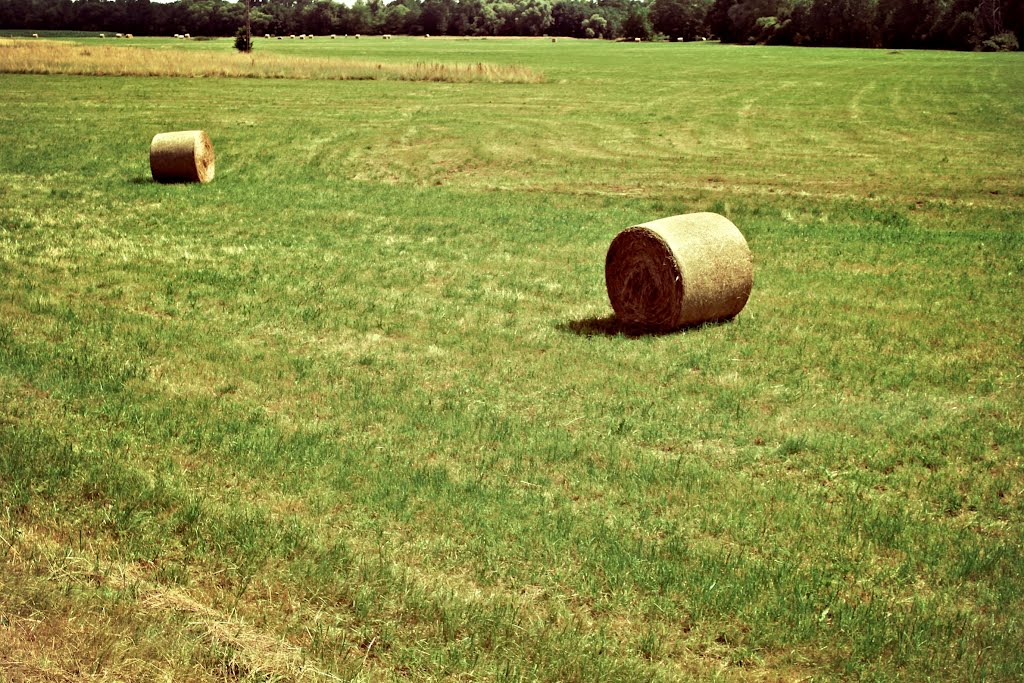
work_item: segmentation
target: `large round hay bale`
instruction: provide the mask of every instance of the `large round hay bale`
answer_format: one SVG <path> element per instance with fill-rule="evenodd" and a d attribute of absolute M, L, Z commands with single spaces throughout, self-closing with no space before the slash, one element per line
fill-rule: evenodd
<path fill-rule="evenodd" d="M 150 162 L 152 175 L 155 180 L 162 183 L 183 182 L 197 182 L 204 183 L 213 179 L 215 170 L 213 145 L 206 132 L 199 130 L 162 133 L 155 135 L 151 143 L 150 152 Z"/>
<path fill-rule="evenodd" d="M 661 331 L 731 318 L 741 311 L 749 298 L 753 281 L 752 255 L 743 236 L 733 223 L 721 215 L 706 212 L 674 216 L 633 226 L 621 232 L 613 239 L 606 257 L 605 276 L 610 301 L 619 321 L 626 326 Z"/>

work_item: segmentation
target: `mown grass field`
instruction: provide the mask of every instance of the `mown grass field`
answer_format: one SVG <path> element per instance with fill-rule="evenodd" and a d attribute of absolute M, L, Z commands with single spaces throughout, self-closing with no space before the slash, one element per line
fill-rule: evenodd
<path fill-rule="evenodd" d="M 869 51 L 525 40 L 366 39 L 256 42 L 256 51 L 402 62 L 522 64 L 544 73 L 544 83 L 504 84 L 0 75 L 0 661 L 0 680 L 479 680 L 490 681 L 1019 680 L 1024 674 L 1024 228 L 1024 55 Z M 755 256 L 755 288 L 746 309 L 733 322 L 638 338 L 618 334 L 603 285 L 604 254 L 616 232 L 636 222 L 702 209 L 724 213 L 742 229 Z M 149 179 L 148 142 L 157 131 L 205 128 L 217 148 L 217 178 L 207 186 L 160 186 Z M 230 50 L 230 41 L 134 40 L 153 49 Z"/>

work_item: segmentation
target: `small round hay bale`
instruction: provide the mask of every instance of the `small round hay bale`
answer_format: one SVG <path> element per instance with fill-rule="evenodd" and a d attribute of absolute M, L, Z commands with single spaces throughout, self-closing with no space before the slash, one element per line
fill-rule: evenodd
<path fill-rule="evenodd" d="M 105 34 L 101 33 L 100 35 L 99 33 L 99 38 L 105 38 Z"/>
<path fill-rule="evenodd" d="M 330 38 L 332 39 L 336 39 L 336 34 L 331 34 Z"/>
<path fill-rule="evenodd" d="M 183 33 L 183 38 L 186 39 L 190 39 L 191 37 L 189 33 L 185 33 L 184 35 Z"/>
<path fill-rule="evenodd" d="M 151 143 L 150 152 L 150 162 L 152 175 L 155 180 L 162 183 L 187 182 L 208 182 L 213 179 L 215 170 L 213 145 L 206 132 L 198 130 L 161 133 L 155 135 Z"/>
<path fill-rule="evenodd" d="M 130 33 L 129 33 L 125 35 L 125 38 L 129 39 L 133 39 L 134 37 L 134 35 Z"/>
<path fill-rule="evenodd" d="M 669 217 L 633 226 L 621 232 L 613 239 L 606 257 L 605 274 L 608 294 L 617 318 L 623 325 L 658 331 L 667 331 L 690 325 L 727 319 L 735 316 L 743 309 L 749 297 L 753 282 L 752 256 L 744 237 L 733 223 L 721 215 L 705 212 Z"/>
<path fill-rule="evenodd" d="M 635 39 L 634 37 L 634 42 L 638 43 L 642 42 L 642 39 L 638 37 L 636 37 Z"/>
<path fill-rule="evenodd" d="M 32 36 L 34 38 L 39 38 L 39 34 L 37 33 L 33 33 Z"/>

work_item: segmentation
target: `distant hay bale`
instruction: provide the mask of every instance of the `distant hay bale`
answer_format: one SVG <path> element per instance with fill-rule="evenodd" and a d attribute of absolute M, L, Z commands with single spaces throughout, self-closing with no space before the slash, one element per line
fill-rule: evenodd
<path fill-rule="evenodd" d="M 183 38 L 186 39 L 190 39 L 191 37 L 189 33 L 185 33 L 184 35 L 183 33 Z"/>
<path fill-rule="evenodd" d="M 391 39 L 391 35 L 389 34 L 384 34 L 382 37 L 382 39 L 386 40 L 390 40 Z"/>
<path fill-rule="evenodd" d="M 332 39 L 336 39 L 336 34 L 331 34 L 330 38 Z"/>
<path fill-rule="evenodd" d="M 133 34 L 129 33 L 127 34 L 125 34 L 125 38 L 130 39 L 134 38 Z"/>
<path fill-rule="evenodd" d="M 357 39 L 361 38 L 360 37 L 360 34 L 355 34 L 354 38 Z"/>
<path fill-rule="evenodd" d="M 151 142 L 150 153 L 150 162 L 152 175 L 155 180 L 162 183 L 185 182 L 208 182 L 213 179 L 215 170 L 213 145 L 206 132 L 198 130 L 161 133 L 155 135 Z"/>
<path fill-rule="evenodd" d="M 33 33 L 32 36 L 34 38 L 39 38 L 39 34 L 37 33 Z"/>
<path fill-rule="evenodd" d="M 690 325 L 727 319 L 737 315 L 744 307 L 749 297 L 753 282 L 752 256 L 744 237 L 733 223 L 721 215 L 706 212 L 674 216 L 637 225 L 620 232 L 613 240 L 606 255 L 605 276 L 609 299 L 619 321 L 625 325 L 657 331 L 667 331 Z"/>
<path fill-rule="evenodd" d="M 428 38 L 430 38 L 430 34 L 428 33 L 423 37 Z"/>
<path fill-rule="evenodd" d="M 265 39 L 269 39 L 271 38 L 271 34 L 267 33 L 265 35 Z"/>
<path fill-rule="evenodd" d="M 121 33 L 115 33 L 115 38 L 123 38 L 125 34 Z"/>
<path fill-rule="evenodd" d="M 101 33 L 100 35 L 99 33 L 99 38 L 105 38 L 105 34 Z"/>
<path fill-rule="evenodd" d="M 638 37 L 636 37 L 635 39 L 634 37 L 634 42 L 638 43 L 642 42 L 642 39 Z"/>

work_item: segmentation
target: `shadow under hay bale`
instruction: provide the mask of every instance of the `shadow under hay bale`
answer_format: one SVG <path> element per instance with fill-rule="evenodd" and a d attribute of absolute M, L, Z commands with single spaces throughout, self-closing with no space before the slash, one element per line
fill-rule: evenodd
<path fill-rule="evenodd" d="M 605 273 L 608 295 L 617 318 L 623 326 L 653 331 L 669 331 L 689 326 L 732 318 L 742 310 L 750 295 L 753 279 L 752 256 L 745 240 L 734 224 L 724 217 L 713 213 L 696 213 L 666 218 L 630 227 L 617 235 L 612 242 L 606 258 Z"/>
<path fill-rule="evenodd" d="M 213 180 L 215 171 L 213 144 L 205 131 L 193 130 L 155 134 L 150 147 L 150 163 L 153 179 L 161 183 L 196 182 L 204 183 Z"/>
<path fill-rule="evenodd" d="M 675 329 L 666 329 L 626 323 L 613 314 L 608 316 L 587 318 L 559 323 L 555 327 L 561 332 L 569 333 L 584 337 L 597 337 L 604 336 L 609 337 L 622 336 L 631 338 L 665 336 L 672 334 L 680 334 L 729 323 L 733 318 L 720 320 L 713 322 L 692 324 Z"/>

